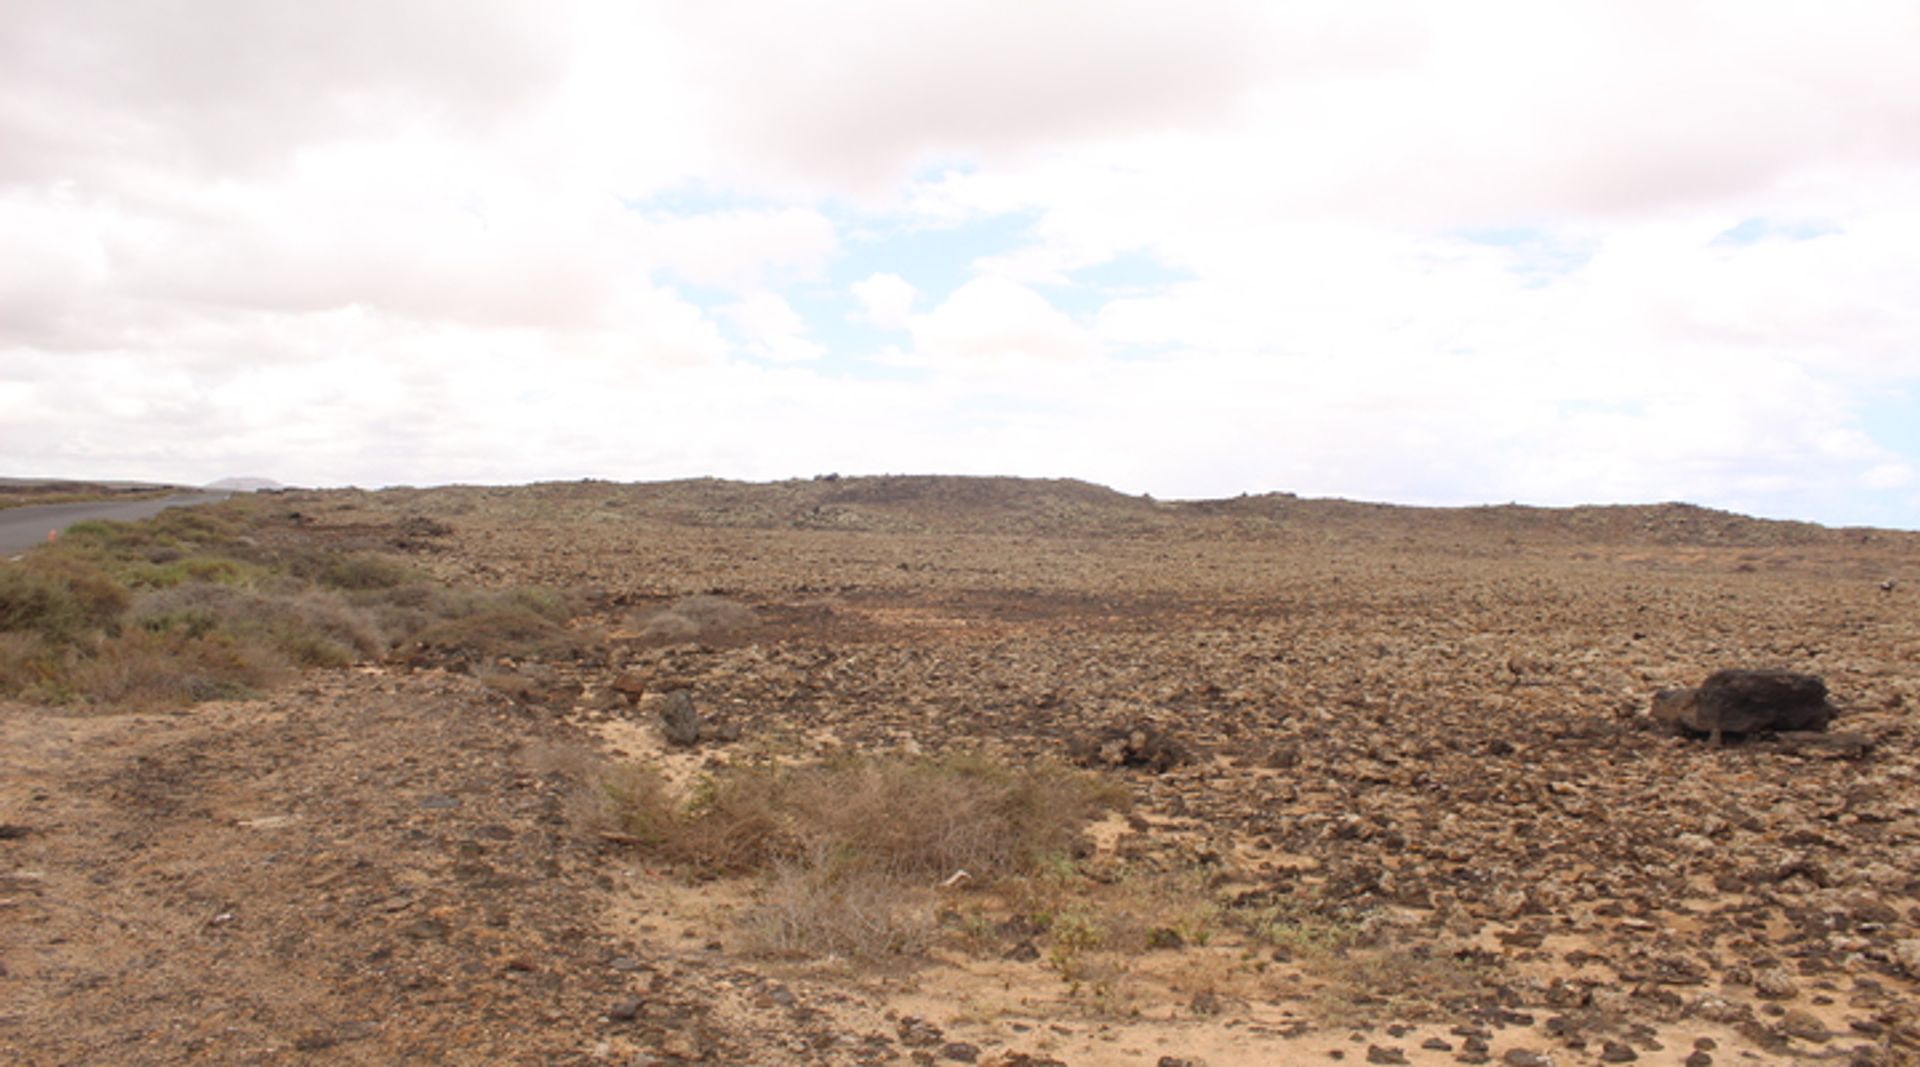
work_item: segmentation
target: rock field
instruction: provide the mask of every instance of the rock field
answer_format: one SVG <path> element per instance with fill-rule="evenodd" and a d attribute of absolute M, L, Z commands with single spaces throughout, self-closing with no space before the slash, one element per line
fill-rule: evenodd
<path fill-rule="evenodd" d="M 265 699 L 139 717 L 0 707 L 0 1047 L 16 1063 L 786 1063 L 1179 1064 L 1920 1063 L 1920 535 L 1771 523 L 1688 507 L 1419 510 L 1273 496 L 1188 504 L 1128 497 L 1076 482 L 852 477 L 760 485 L 712 482 L 286 493 L 301 535 L 396 550 L 451 582 L 561 584 L 587 593 L 586 652 L 550 662 L 454 663 L 411 660 L 320 674 Z M 845 750 L 986 751 L 1078 761 L 1123 784 L 1134 804 L 1090 832 L 1077 874 L 1095 894 L 1181 897 L 1192 919 L 1140 949 L 1066 955 L 1010 924 L 974 932 L 975 947 L 882 966 L 759 957 L 739 946 L 728 919 L 752 897 L 752 884 L 690 884 L 582 824 L 573 802 L 584 762 L 650 758 L 680 777 L 759 753 L 794 759 Z M 1653 696 L 1743 666 L 1818 674 L 1837 713 L 1830 733 L 1696 738 L 1653 720 Z M 693 595 L 747 608 L 703 628 L 660 615 Z M 954 922 L 980 910 L 977 891 L 943 888 Z"/>

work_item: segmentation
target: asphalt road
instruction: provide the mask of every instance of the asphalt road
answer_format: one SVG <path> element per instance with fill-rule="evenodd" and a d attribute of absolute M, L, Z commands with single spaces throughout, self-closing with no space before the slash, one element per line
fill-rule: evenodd
<path fill-rule="evenodd" d="M 118 502 L 103 501 L 31 506 L 0 509 L 0 558 L 13 556 L 35 545 L 47 542 L 49 531 L 62 530 L 76 522 L 97 519 L 134 521 L 152 516 L 167 508 L 217 502 L 229 498 L 227 491 L 183 494 L 153 500 Z"/>

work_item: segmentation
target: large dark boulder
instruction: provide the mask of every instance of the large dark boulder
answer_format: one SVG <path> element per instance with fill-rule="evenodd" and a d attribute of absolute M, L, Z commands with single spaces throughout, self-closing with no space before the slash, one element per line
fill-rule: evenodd
<path fill-rule="evenodd" d="M 1732 669 L 1715 672 L 1699 688 L 1666 690 L 1654 695 L 1652 718 L 1688 734 L 1718 736 L 1790 731 L 1825 731 L 1837 712 L 1829 702 L 1826 685 L 1819 676 L 1789 671 Z"/>

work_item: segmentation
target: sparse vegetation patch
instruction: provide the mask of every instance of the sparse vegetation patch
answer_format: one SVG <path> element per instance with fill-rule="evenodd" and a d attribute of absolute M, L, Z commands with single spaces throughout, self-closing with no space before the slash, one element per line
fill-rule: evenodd
<path fill-rule="evenodd" d="M 1123 797 L 1097 777 L 1047 762 L 1019 766 L 984 755 L 965 754 L 938 757 L 866 756 L 795 765 L 770 763 L 726 768 L 699 780 L 685 796 L 675 796 L 658 775 L 641 768 L 626 767 L 602 779 L 613 823 L 643 847 L 682 866 L 693 877 L 748 876 L 762 880 L 757 906 L 745 921 L 746 932 L 761 949 L 778 954 L 874 957 L 917 952 L 929 942 L 935 889 L 944 886 L 1002 887 L 1039 876 L 1060 857 L 1075 851 L 1087 823 Z"/>
<path fill-rule="evenodd" d="M 578 647 L 566 625 L 579 609 L 576 598 L 554 590 L 454 588 L 432 579 L 395 554 L 337 550 L 256 501 L 235 500 L 219 506 L 171 510 L 139 523 L 92 521 L 75 524 L 54 544 L 35 549 L 17 563 L 0 565 L 0 696 L 118 706 L 174 705 L 255 693 L 302 668 L 341 666 L 399 653 L 469 669 L 504 656 L 568 655 Z"/>

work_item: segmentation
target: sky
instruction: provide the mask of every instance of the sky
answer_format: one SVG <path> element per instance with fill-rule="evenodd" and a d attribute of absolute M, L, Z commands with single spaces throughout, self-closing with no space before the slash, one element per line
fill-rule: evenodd
<path fill-rule="evenodd" d="M 1920 7 L 1909 0 L 1438 2 L 641 2 L 421 0 L 0 0 L 0 474 L 200 481 L 244 474 L 315 486 L 903 472 L 1074 477 L 1167 499 L 1279 491 L 1415 504 L 1691 502 L 1773 517 L 1920 529 Z"/>

